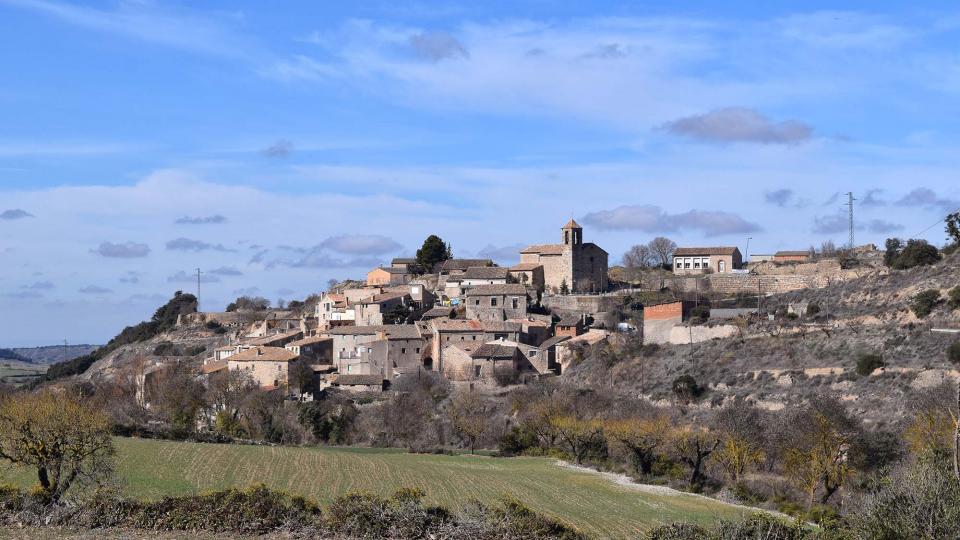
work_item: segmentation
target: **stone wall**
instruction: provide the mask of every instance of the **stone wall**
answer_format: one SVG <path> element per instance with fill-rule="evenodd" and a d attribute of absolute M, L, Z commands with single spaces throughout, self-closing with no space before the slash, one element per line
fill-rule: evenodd
<path fill-rule="evenodd" d="M 807 288 L 819 288 L 824 286 L 829 282 L 825 276 L 813 275 L 767 275 L 745 274 L 711 274 L 697 278 L 683 277 L 666 279 L 666 286 L 676 291 L 691 292 L 698 290 L 702 292 L 714 292 L 731 295 L 742 293 L 755 295 L 759 292 L 763 294 L 778 293 L 784 293 Z"/>
<path fill-rule="evenodd" d="M 693 343 L 697 343 L 714 339 L 728 338 L 736 335 L 738 331 L 737 327 L 732 325 L 693 326 L 676 325 L 670 329 L 669 340 L 669 344 L 679 345 Z"/>
<path fill-rule="evenodd" d="M 541 304 L 552 312 L 561 316 L 566 315 L 578 315 L 585 314 L 593 318 L 596 326 L 599 322 L 606 328 L 615 328 L 617 322 L 619 322 L 617 312 L 623 301 L 623 296 L 611 295 L 546 295 L 541 299 Z"/>

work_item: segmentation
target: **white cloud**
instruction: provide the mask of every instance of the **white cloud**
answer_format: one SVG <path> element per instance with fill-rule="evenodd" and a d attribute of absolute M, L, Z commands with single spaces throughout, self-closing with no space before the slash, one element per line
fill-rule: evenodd
<path fill-rule="evenodd" d="M 78 290 L 81 294 L 106 294 L 114 292 L 110 289 L 95 285 L 89 285 L 83 287 Z"/>
<path fill-rule="evenodd" d="M 186 216 L 176 219 L 174 223 L 177 224 L 198 225 L 209 224 L 222 224 L 227 222 L 227 218 L 219 214 L 193 217 L 191 216 Z"/>
<path fill-rule="evenodd" d="M 191 251 L 195 252 L 208 251 L 231 252 L 235 252 L 236 250 L 228 248 L 219 243 L 215 244 L 199 240 L 191 239 L 181 237 L 176 239 L 168 241 L 165 249 L 175 251 Z"/>
<path fill-rule="evenodd" d="M 328 238 L 321 242 L 318 247 L 324 249 L 329 249 L 341 253 L 355 255 L 378 255 L 396 251 L 403 247 L 393 239 L 380 235 L 364 235 L 348 234 Z"/>

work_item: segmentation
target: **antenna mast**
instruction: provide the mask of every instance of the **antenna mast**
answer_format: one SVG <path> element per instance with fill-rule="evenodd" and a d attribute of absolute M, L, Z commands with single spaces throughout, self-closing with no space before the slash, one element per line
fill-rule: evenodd
<path fill-rule="evenodd" d="M 197 275 L 197 311 L 200 312 L 200 291 L 201 275 L 201 271 L 199 267 L 196 269 Z"/>
<path fill-rule="evenodd" d="M 849 248 L 852 250 L 855 244 L 854 231 L 854 206 L 853 204 L 856 199 L 853 196 L 853 192 L 847 192 L 848 200 L 847 207 L 848 205 L 849 223 Z"/>

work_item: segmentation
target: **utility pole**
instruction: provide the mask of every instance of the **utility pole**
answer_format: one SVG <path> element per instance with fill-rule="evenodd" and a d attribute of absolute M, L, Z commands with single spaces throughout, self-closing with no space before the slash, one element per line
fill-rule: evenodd
<path fill-rule="evenodd" d="M 855 240 L 854 239 L 854 206 L 853 204 L 856 199 L 854 197 L 852 192 L 847 192 L 848 200 L 847 207 L 848 205 L 849 223 L 849 249 L 853 249 Z"/>
<path fill-rule="evenodd" d="M 746 252 L 744 258 L 745 258 L 745 262 L 749 262 L 749 247 L 750 241 L 753 237 L 747 237 L 746 244 Z"/>
<path fill-rule="evenodd" d="M 197 275 L 197 311 L 200 312 L 200 294 L 201 274 L 201 270 L 199 267 L 196 269 Z"/>
<path fill-rule="evenodd" d="M 68 343 L 66 339 L 64 339 L 64 350 L 63 348 L 64 354 L 63 361 L 67 361 L 68 359 Z"/>

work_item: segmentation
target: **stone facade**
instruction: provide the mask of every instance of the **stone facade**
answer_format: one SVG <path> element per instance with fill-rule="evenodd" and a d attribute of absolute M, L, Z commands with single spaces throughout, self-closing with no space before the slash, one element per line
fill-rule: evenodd
<path fill-rule="evenodd" d="M 572 220 L 562 229 L 562 244 L 532 245 L 521 251 L 520 265 L 539 265 L 543 267 L 543 278 L 546 291 L 558 292 L 564 283 L 571 292 L 604 292 L 608 286 L 608 253 L 595 244 L 582 242 L 582 227 Z"/>
<path fill-rule="evenodd" d="M 527 313 L 528 296 L 524 286 L 519 284 L 503 284 L 501 285 L 482 285 L 474 286 L 466 292 L 466 315 L 468 319 L 487 320 L 521 319 L 526 317 Z"/>

